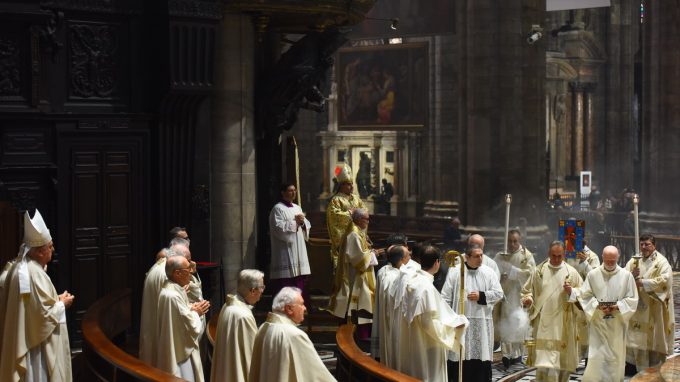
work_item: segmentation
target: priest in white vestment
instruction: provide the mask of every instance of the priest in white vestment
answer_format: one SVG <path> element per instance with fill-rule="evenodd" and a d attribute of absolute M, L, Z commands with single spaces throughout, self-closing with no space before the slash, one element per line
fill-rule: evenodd
<path fill-rule="evenodd" d="M 536 376 L 536 382 L 566 382 L 579 363 L 576 314 L 576 288 L 580 287 L 582 283 L 581 277 L 575 269 L 564 262 L 565 252 L 564 243 L 560 241 L 553 241 L 549 249 L 549 259 L 538 265 L 525 285 L 522 290 L 522 302 L 524 306 L 529 307 L 529 317 L 532 321 L 533 337 L 535 341 L 535 348 L 529 356 L 534 359 L 533 366 L 537 367 Z"/>
<path fill-rule="evenodd" d="M 294 184 L 288 183 L 281 186 L 281 200 L 272 209 L 269 216 L 270 241 L 271 245 L 270 282 L 273 296 L 282 288 L 286 286 L 295 286 L 303 291 L 303 295 L 309 305 L 311 301 L 306 291 L 306 282 L 311 272 L 306 245 L 311 227 L 311 223 L 306 219 L 301 207 L 293 202 L 296 198 L 297 189 Z"/>
<path fill-rule="evenodd" d="M 167 279 L 165 268 L 166 268 L 166 258 L 174 256 L 183 255 L 185 251 L 188 251 L 188 242 L 175 240 L 173 239 L 170 247 L 164 251 L 159 252 L 156 263 L 151 267 L 147 273 L 144 281 L 140 325 L 139 348 L 139 359 L 151 365 L 155 366 L 158 342 L 157 332 L 158 322 L 158 301 L 161 290 Z"/>
<path fill-rule="evenodd" d="M 493 306 L 504 297 L 503 291 L 495 273 L 492 269 L 482 263 L 483 259 L 483 251 L 477 244 L 471 244 L 466 250 L 464 267 L 464 283 L 463 293 L 465 297 L 463 312 L 459 311 L 461 280 L 461 264 L 449 269 L 446 280 L 442 289 L 442 296 L 445 302 L 458 314 L 463 314 L 468 319 L 469 324 L 465 338 L 463 364 L 463 380 L 472 382 L 479 381 L 491 381 L 492 374 L 491 365 L 493 358 L 494 328 L 493 317 Z M 458 381 L 459 348 L 448 353 L 449 381 Z"/>
<path fill-rule="evenodd" d="M 374 266 L 378 264 L 377 257 L 378 251 L 372 250 L 372 244 L 367 235 L 367 230 L 369 223 L 369 215 L 367 210 L 359 208 L 354 210 L 352 214 L 353 223 L 350 227 L 341 246 L 339 262 L 336 271 L 333 294 L 330 298 L 327 310 L 337 317 L 343 319 L 348 316 L 358 315 L 357 337 L 361 339 L 368 339 L 370 335 L 370 327 L 373 311 L 375 287 L 375 281 Z"/>
<path fill-rule="evenodd" d="M 479 234 L 473 234 L 468 237 L 467 245 L 469 246 L 476 245 L 480 247 L 484 252 L 485 244 L 485 240 L 483 236 Z M 484 254 L 482 264 L 486 265 L 493 270 L 499 280 L 500 280 L 501 274 L 497 264 L 494 259 L 490 256 Z"/>
<path fill-rule="evenodd" d="M 336 380 L 328 370 L 316 351 L 311 341 L 305 332 L 296 327 L 303 322 L 306 310 L 300 289 L 293 287 L 285 287 L 274 297 L 272 308 L 265 323 L 261 324 L 255 339 L 249 377 L 249 382 L 328 382 Z"/>
<path fill-rule="evenodd" d="M 521 301 L 521 289 L 535 268 L 535 261 L 532 253 L 521 244 L 521 233 L 514 228 L 508 232 L 508 253 L 499 253 L 494 257 L 501 274 L 500 284 L 505 296 L 494 308 L 497 312 L 495 331 L 498 335 L 497 341 L 501 340 L 502 362 L 506 369 L 512 364 L 521 363 L 524 352 L 524 343 L 529 326 L 528 317 L 523 309 Z"/>
<path fill-rule="evenodd" d="M 402 307 L 406 328 L 400 332 L 399 351 L 395 353 L 400 358 L 398 370 L 404 373 L 420 379 L 426 382 L 448 382 L 448 375 L 446 365 L 447 351 L 459 348 L 464 339 L 468 321 L 465 316 L 456 314 L 444 300 L 433 284 L 435 274 L 440 268 L 440 253 L 438 249 L 432 246 L 426 246 L 419 257 L 421 267 L 412 278 L 408 279 Z"/>
<path fill-rule="evenodd" d="M 576 292 L 589 324 L 589 341 L 588 362 L 582 380 L 586 382 L 623 382 L 624 376 L 626 352 L 625 347 L 629 320 L 635 312 L 638 302 L 638 295 L 634 278 L 630 272 L 618 266 L 619 252 L 615 246 L 606 246 L 602 253 L 604 264 L 588 273 L 584 285 Z"/>
<path fill-rule="evenodd" d="M 399 273 L 396 279 L 387 290 L 387 297 L 391 302 L 392 311 L 387 313 L 390 327 L 388 343 L 393 344 L 392 348 L 388 348 L 388 353 L 399 355 L 401 338 L 407 335 L 409 326 L 406 320 L 403 307 L 403 300 L 408 282 L 416 276 L 417 271 L 421 270 L 421 264 L 414 260 L 417 258 L 420 262 L 420 253 L 422 253 L 422 247 L 417 245 L 413 248 L 412 255 L 408 261 L 399 268 Z M 401 357 L 393 356 L 395 357 L 389 357 L 390 367 L 400 371 Z"/>
<path fill-rule="evenodd" d="M 66 322 L 66 309 L 72 305 L 74 296 L 66 291 L 58 295 L 55 288 L 45 270 L 52 257 L 54 249 L 50 233 L 37 210 L 32 220 L 26 211 L 24 218 L 24 236 L 19 255 L 8 272 L 2 293 L 5 306 L 2 312 L 0 343 L 0 381 L 7 382 L 30 381 L 46 381 L 59 382 L 72 380 L 71 355 Z"/>
<path fill-rule="evenodd" d="M 628 261 L 626 268 L 635 276 L 639 297 L 637 310 L 630 320 L 627 344 L 627 356 L 626 362 L 636 366 L 638 372 L 648 367 L 653 367 L 664 361 L 667 356 L 673 354 L 675 326 L 675 317 L 673 295 L 673 270 L 667 259 L 656 250 L 655 239 L 651 234 L 642 234 L 640 238 L 640 250 L 642 257 L 636 264 L 635 258 Z"/>
<path fill-rule="evenodd" d="M 264 290 L 264 275 L 260 270 L 246 269 L 239 273 L 237 288 L 237 293 L 227 295 L 226 302 L 220 312 L 217 327 L 212 361 L 211 382 L 247 382 L 251 360 L 254 341 L 257 331 L 257 325 L 251 309 L 260 299 Z"/>
<path fill-rule="evenodd" d="M 394 310 L 394 303 L 388 292 L 391 285 L 397 281 L 400 273 L 399 270 L 403 263 L 410 259 L 408 248 L 402 245 L 393 245 L 388 248 L 387 255 L 388 263 L 377 272 L 374 314 L 371 333 L 371 353 L 374 358 L 378 358 L 380 362 L 391 368 L 395 362 L 392 358 L 396 355 L 391 350 L 396 348 L 397 344 L 391 343 L 392 339 L 391 329 L 392 327 L 391 316 Z"/>
<path fill-rule="evenodd" d="M 173 256 L 166 259 L 166 274 L 168 278 L 161 291 L 158 303 L 157 355 L 155 365 L 158 368 L 176 376 L 194 382 L 203 382 L 204 378 L 199 348 L 199 340 L 205 326 L 201 318 L 209 309 L 209 301 L 190 303 L 185 289 L 192 280 L 191 266 L 188 260 L 182 256 Z"/>
<path fill-rule="evenodd" d="M 575 258 L 569 258 L 565 260 L 565 262 L 575 268 L 579 273 L 585 282 L 588 273 L 592 270 L 600 266 L 600 261 L 598 255 L 587 246 L 584 239 L 584 247 L 582 252 L 577 252 Z M 580 351 L 580 357 L 583 358 L 587 357 L 589 345 L 589 325 L 584 312 L 580 309 L 576 311 L 577 317 L 578 334 Z"/>

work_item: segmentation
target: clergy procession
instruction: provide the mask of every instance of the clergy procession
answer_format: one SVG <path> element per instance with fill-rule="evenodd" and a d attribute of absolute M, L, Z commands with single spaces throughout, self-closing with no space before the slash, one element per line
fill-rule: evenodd
<path fill-rule="evenodd" d="M 412 243 L 400 232 L 388 236 L 384 248 L 375 248 L 369 236 L 370 214 L 355 193 L 351 169 L 346 164 L 336 174 L 338 188 L 326 211 L 334 278 L 328 307 L 318 309 L 334 316 L 341 322 L 354 322 L 356 343 L 370 345 L 370 355 L 385 366 L 424 381 L 491 381 L 495 352 L 500 352 L 502 366 L 507 369 L 514 364 L 536 367 L 536 381 L 567 381 L 583 359 L 587 360 L 583 381 L 622 381 L 624 376 L 661 363 L 673 352 L 674 320 L 671 265 L 656 249 L 654 235 L 639 235 L 639 253 L 621 268 L 619 248 L 611 245 L 602 248 L 602 258 L 584 244 L 572 259 L 566 259 L 566 248 L 574 249 L 570 238 L 553 241 L 545 250 L 548 258 L 537 265 L 533 253 L 523 245 L 521 230 L 508 228 L 510 195 L 507 200 L 504 250 L 493 258 L 484 252 L 485 238 L 479 234 L 469 235 L 464 253 L 442 251 L 431 243 Z M 202 283 L 191 255 L 191 242 L 186 229 L 178 226 L 169 231 L 169 246 L 159 251 L 144 280 L 139 339 L 139 360 L 188 381 L 335 381 L 306 332 L 300 328 L 310 303 L 306 285 L 311 273 L 307 249 L 311 224 L 296 201 L 297 187 L 290 182 L 280 188 L 281 201 L 272 208 L 269 218 L 272 257 L 268 276 L 258 269 L 240 270 L 236 289 L 219 310 L 212 354 L 206 344 L 206 316 L 212 307 L 203 297 Z M 24 215 L 24 238 L 17 257 L 6 265 L 0 277 L 2 307 L 0 381 L 70 381 L 72 376 L 66 312 L 75 299 L 67 290 L 58 295 L 46 271 L 54 250 L 50 232 L 37 209 L 34 216 Z M 259 327 L 253 309 L 265 292 L 265 279 L 269 279 L 272 299 L 271 310 Z M 435 275 L 443 277 L 443 286 L 435 286 Z M 212 367 L 203 369 L 208 358 Z"/>

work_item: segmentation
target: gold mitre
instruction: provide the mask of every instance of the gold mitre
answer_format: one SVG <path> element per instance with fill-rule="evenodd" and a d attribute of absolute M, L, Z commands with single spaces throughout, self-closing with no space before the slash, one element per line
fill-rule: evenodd
<path fill-rule="evenodd" d="M 353 179 L 352 172 L 351 168 L 346 164 L 342 164 L 344 165 L 338 166 L 335 169 L 335 173 L 336 179 L 338 184 L 347 183 L 353 183 Z"/>
<path fill-rule="evenodd" d="M 24 219 L 24 235 L 23 242 L 29 247 L 40 247 L 49 243 L 52 239 L 50 232 L 37 208 L 33 218 L 31 219 L 28 211 L 25 212 Z"/>

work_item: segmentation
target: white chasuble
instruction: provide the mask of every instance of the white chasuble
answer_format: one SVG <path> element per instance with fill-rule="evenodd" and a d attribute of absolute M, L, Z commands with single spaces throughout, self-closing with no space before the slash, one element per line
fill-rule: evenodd
<path fill-rule="evenodd" d="M 675 322 L 675 318 L 672 286 L 673 280 L 673 273 L 671 265 L 661 253 L 656 251 L 646 259 L 639 259 L 640 276 L 643 284 L 638 290 L 639 299 L 637 309 L 630 321 L 627 341 L 628 353 L 627 362 L 635 364 L 639 369 L 654 366 L 663 359 L 652 358 L 650 353 L 653 352 L 658 358 L 662 358 L 673 353 Z M 634 268 L 634 260 L 630 259 L 625 268 L 631 272 Z"/>
<path fill-rule="evenodd" d="M 194 381 L 200 382 L 204 380 L 198 342 L 204 329 L 202 321 L 199 315 L 190 309 L 189 300 L 183 287 L 167 279 L 160 293 L 158 305 L 158 324 L 157 335 L 158 341 L 156 367 L 177 376 L 185 379 L 192 376 L 181 372 L 187 365 L 191 366 Z"/>
<path fill-rule="evenodd" d="M 297 328 L 294 322 L 284 315 L 276 312 L 270 312 L 265 323 L 261 325 L 255 338 L 249 377 L 249 381 L 254 382 L 328 382 L 336 380 L 328 370 L 320 358 L 307 334 L 303 331 Z"/>
<path fill-rule="evenodd" d="M 584 284 L 580 289 L 577 294 L 589 324 L 589 340 L 588 363 L 582 379 L 587 382 L 618 382 L 624 379 L 626 348 L 625 348 L 628 324 L 636 309 L 638 301 L 638 296 L 634 278 L 630 272 L 617 266 L 613 271 L 607 271 L 604 266 L 600 266 L 589 273 Z M 599 307 L 600 303 L 616 304 L 618 310 L 614 310 L 607 318 Z"/>
<path fill-rule="evenodd" d="M 566 263 L 574 267 L 579 273 L 585 282 L 588 273 L 592 270 L 600 266 L 600 262 L 597 254 L 586 246 L 585 246 L 583 250 L 587 257 L 584 261 L 578 258 L 566 259 Z M 581 350 L 581 357 L 585 358 L 587 355 L 589 340 L 589 324 L 583 311 L 577 309 L 577 320 L 579 343 Z"/>
<path fill-rule="evenodd" d="M 5 315 L 0 356 L 0 381 L 7 382 L 23 381 L 30 377 L 43 381 L 72 381 L 71 357 L 64 305 L 61 301 L 49 277 L 39 263 L 27 257 L 13 265 L 9 271 L 3 293 L 8 314 Z M 19 291 L 19 265 L 22 261 L 25 265 L 29 276 L 30 293 L 21 295 Z"/>
<path fill-rule="evenodd" d="M 211 382 L 247 382 L 251 360 L 254 341 L 257 331 L 257 325 L 250 306 L 239 295 L 227 295 L 226 302 L 220 311 L 217 328 L 212 361 Z"/>
<path fill-rule="evenodd" d="M 558 266 L 552 266 L 546 260 L 536 268 L 522 290 L 522 298 L 530 298 L 533 302 L 529 309 L 529 317 L 532 321 L 533 333 L 535 341 L 534 358 L 536 367 L 571 372 L 575 371 L 579 361 L 578 352 L 576 309 L 576 289 L 582 285 L 582 278 L 574 268 L 563 262 Z M 572 293 L 567 295 L 563 287 L 566 279 L 572 287 Z"/>
<path fill-rule="evenodd" d="M 271 250 L 270 279 L 291 278 L 310 274 L 310 266 L 307 253 L 306 242 L 309 238 L 309 233 L 311 228 L 311 224 L 305 217 L 304 222 L 304 227 L 298 227 L 295 216 L 303 213 L 302 209 L 296 204 L 292 203 L 292 207 L 288 207 L 283 203 L 279 202 L 272 209 L 269 216 L 269 221 Z"/>
<path fill-rule="evenodd" d="M 158 301 L 161 290 L 167 278 L 165 271 L 166 257 L 157 260 L 147 273 L 144 282 L 140 323 L 139 354 L 140 360 L 154 366 L 157 352 L 157 344 L 158 340 L 156 334 L 158 323 Z"/>
<path fill-rule="evenodd" d="M 465 298 L 463 315 L 470 321 L 465 340 L 465 353 L 464 360 L 470 360 L 493 361 L 493 344 L 494 340 L 493 319 L 493 305 L 503 298 L 503 292 L 495 272 L 490 268 L 482 264 L 479 268 L 471 269 L 466 266 L 464 274 L 464 294 Z M 442 296 L 447 305 L 458 313 L 460 297 L 460 265 L 448 270 L 446 281 L 442 289 Z M 468 294 L 475 291 L 484 293 L 486 304 L 481 304 L 477 301 L 471 301 L 466 298 Z M 458 348 L 448 353 L 448 360 L 459 361 Z"/>
<path fill-rule="evenodd" d="M 448 378 L 446 365 L 447 351 L 459 347 L 465 339 L 465 331 L 468 325 L 468 321 L 465 316 L 456 314 L 444 300 L 433 284 L 434 276 L 424 270 L 418 270 L 413 278 L 408 281 L 405 294 L 403 299 L 405 327 L 401 332 L 399 355 L 399 370 L 404 373 L 429 382 L 447 382 Z"/>

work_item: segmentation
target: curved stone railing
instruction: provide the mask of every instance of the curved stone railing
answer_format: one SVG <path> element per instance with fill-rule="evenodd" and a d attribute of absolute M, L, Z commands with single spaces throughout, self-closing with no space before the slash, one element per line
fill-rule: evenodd
<path fill-rule="evenodd" d="M 83 352 L 89 372 L 95 375 L 98 380 L 110 382 L 147 381 L 161 381 L 178 382 L 185 381 L 161 370 L 154 368 L 122 350 L 112 340 L 117 337 L 124 336 L 127 329 L 131 327 L 131 289 L 125 289 L 112 292 L 94 303 L 86 312 L 82 322 L 83 344 Z"/>
<path fill-rule="evenodd" d="M 365 354 L 356 344 L 353 337 L 354 325 L 350 324 L 346 324 L 340 326 L 336 333 L 336 338 L 338 349 L 336 369 L 336 376 L 338 381 L 347 382 L 418 382 L 420 380 L 389 368 Z"/>

